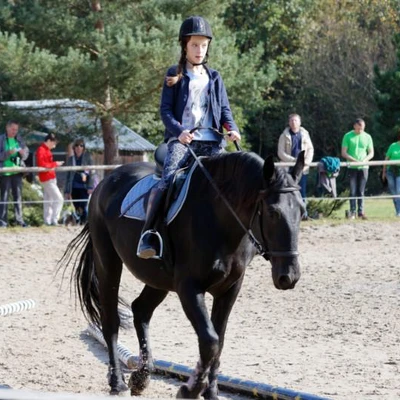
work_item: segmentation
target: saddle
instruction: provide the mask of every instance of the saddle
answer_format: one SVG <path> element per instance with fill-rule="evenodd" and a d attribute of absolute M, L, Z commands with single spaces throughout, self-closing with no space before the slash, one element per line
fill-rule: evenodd
<path fill-rule="evenodd" d="M 164 164 L 168 149 L 168 148 L 167 144 L 163 142 L 159 145 L 155 151 L 154 155 L 156 166 L 155 175 L 161 178 Z"/>
<path fill-rule="evenodd" d="M 156 150 L 154 155 L 156 164 L 155 172 L 144 177 L 135 184 L 127 194 L 122 202 L 120 212 L 123 217 L 144 221 L 146 216 L 146 211 L 147 199 L 150 191 L 161 179 L 164 161 L 167 153 L 167 145 L 163 142 Z M 164 210 L 165 210 L 165 215 L 164 221 L 168 226 L 178 214 L 183 205 L 186 198 L 192 175 L 198 164 L 193 160 L 189 165 L 177 171 L 173 177 L 172 181 L 167 193 Z"/>

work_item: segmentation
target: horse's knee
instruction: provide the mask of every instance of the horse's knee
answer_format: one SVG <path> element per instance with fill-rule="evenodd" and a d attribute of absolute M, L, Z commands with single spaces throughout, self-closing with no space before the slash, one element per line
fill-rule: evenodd
<path fill-rule="evenodd" d="M 215 331 L 213 332 L 208 331 L 203 335 L 199 335 L 199 341 L 200 351 L 203 356 L 207 354 L 211 361 L 219 352 L 219 337 Z"/>

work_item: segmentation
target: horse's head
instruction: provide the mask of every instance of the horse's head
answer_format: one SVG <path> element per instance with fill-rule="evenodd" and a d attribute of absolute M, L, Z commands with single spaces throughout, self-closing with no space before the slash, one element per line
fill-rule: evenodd
<path fill-rule="evenodd" d="M 289 174 L 285 169 L 275 167 L 272 157 L 268 157 L 264 162 L 263 173 L 265 190 L 262 191 L 262 203 L 260 218 L 260 230 L 267 253 L 266 255 L 269 259 L 272 265 L 272 276 L 275 287 L 282 290 L 293 289 L 300 277 L 300 268 L 298 260 L 298 236 L 301 218 L 305 210 L 304 203 L 300 194 L 298 183 L 301 177 L 304 164 L 304 152 L 301 152 L 295 165 Z"/>

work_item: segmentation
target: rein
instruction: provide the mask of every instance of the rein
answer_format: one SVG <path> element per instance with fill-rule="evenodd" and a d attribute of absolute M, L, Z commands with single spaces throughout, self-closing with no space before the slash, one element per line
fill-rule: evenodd
<path fill-rule="evenodd" d="M 217 134 L 221 136 L 225 136 L 225 134 L 216 129 L 217 128 L 211 127 L 198 126 L 196 127 L 191 129 L 190 132 L 191 133 L 195 132 L 197 130 L 202 130 L 207 129 L 211 130 Z M 237 142 L 238 141 L 234 141 L 234 145 L 235 145 L 237 151 L 241 151 L 242 150 L 240 146 Z M 226 135 L 230 136 L 230 134 L 226 134 Z"/>
<path fill-rule="evenodd" d="M 263 233 L 262 224 L 262 219 L 259 217 L 260 229 L 264 245 L 260 243 L 254 235 L 251 229 L 246 228 L 246 227 L 240 219 L 218 187 L 213 179 L 193 150 L 190 145 L 186 145 L 195 160 L 206 177 L 226 206 L 243 230 L 248 236 L 251 243 L 256 249 L 258 254 L 264 257 L 268 262 L 271 257 L 291 257 L 296 256 L 299 254 L 297 250 L 281 251 L 270 251 L 266 246 L 266 241 Z M 285 193 L 297 191 L 301 188 L 295 185 L 295 187 L 285 188 L 274 190 L 274 193 Z M 251 219 L 250 226 L 251 227 L 256 214 L 262 215 L 258 211 L 258 205 L 262 199 L 259 199 L 256 206 L 255 210 Z"/>

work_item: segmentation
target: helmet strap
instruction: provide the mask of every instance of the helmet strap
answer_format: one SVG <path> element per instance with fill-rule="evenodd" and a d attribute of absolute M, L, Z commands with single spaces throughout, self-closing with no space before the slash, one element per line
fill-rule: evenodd
<path fill-rule="evenodd" d="M 205 60 L 204 58 L 203 62 L 199 63 L 194 63 L 190 62 L 186 57 L 186 61 L 193 66 L 197 66 L 204 65 L 208 63 L 208 57 L 206 54 Z"/>
<path fill-rule="evenodd" d="M 201 63 L 191 63 L 190 61 L 186 60 L 187 62 L 193 66 L 197 66 L 204 65 L 208 63 L 208 60 L 206 60 Z"/>

